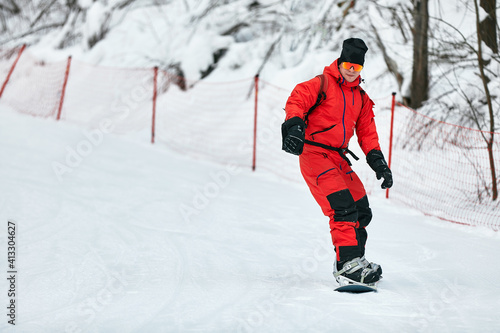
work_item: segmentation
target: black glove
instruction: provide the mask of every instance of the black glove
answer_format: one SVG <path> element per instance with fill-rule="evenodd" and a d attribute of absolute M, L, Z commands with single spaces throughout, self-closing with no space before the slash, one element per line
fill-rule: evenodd
<path fill-rule="evenodd" d="M 376 172 L 377 179 L 385 178 L 381 185 L 381 188 L 384 189 L 392 187 L 393 183 L 392 173 L 388 166 L 382 153 L 380 150 L 376 150 L 374 149 L 369 152 L 366 157 L 368 165 Z"/>
<path fill-rule="evenodd" d="M 286 152 L 296 155 L 300 155 L 303 151 L 304 142 L 305 136 L 305 124 L 303 120 L 299 117 L 294 117 L 289 119 L 282 124 L 282 149 Z"/>

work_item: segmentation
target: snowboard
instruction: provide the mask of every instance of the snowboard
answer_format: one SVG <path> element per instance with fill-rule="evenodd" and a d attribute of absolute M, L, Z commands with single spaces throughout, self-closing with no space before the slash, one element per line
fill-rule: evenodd
<path fill-rule="evenodd" d="M 375 285 L 371 285 L 351 284 L 347 284 L 349 285 L 341 286 L 335 289 L 335 291 L 341 292 L 354 293 L 356 293 L 377 292 L 377 286 Z"/>

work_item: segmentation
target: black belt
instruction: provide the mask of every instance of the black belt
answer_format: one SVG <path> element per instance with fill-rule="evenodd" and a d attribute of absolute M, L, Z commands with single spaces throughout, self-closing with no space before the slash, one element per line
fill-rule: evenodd
<path fill-rule="evenodd" d="M 303 141 L 307 144 L 329 150 L 338 152 L 341 157 L 347 162 L 349 166 L 352 166 L 352 164 L 345 154 L 347 153 L 351 155 L 355 160 L 359 160 L 359 158 L 351 151 L 347 148 L 340 148 L 334 147 L 324 144 L 308 140 Z"/>

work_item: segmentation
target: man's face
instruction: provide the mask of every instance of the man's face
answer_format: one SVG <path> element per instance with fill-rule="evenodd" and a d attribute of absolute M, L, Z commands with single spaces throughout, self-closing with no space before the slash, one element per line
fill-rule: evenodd
<path fill-rule="evenodd" d="M 360 74 L 360 71 L 355 71 L 353 67 L 350 67 L 350 69 L 346 69 L 342 66 L 343 62 L 339 67 L 339 71 L 346 81 L 351 82 L 352 82 L 357 79 Z"/>

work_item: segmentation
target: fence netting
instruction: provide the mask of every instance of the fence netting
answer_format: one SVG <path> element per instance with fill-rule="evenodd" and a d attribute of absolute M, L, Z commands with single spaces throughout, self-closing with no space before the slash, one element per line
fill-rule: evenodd
<path fill-rule="evenodd" d="M 64 98 L 64 102 L 61 112 L 61 120 L 93 128 L 98 128 L 106 123 L 111 124 L 113 133 L 117 134 L 136 133 L 147 131 L 151 125 L 151 118 L 153 86 L 153 69 L 125 69 L 110 67 L 96 67 L 73 59 L 70 66 L 70 70 Z M 143 139 L 148 140 L 147 133 L 143 133 Z"/>
<path fill-rule="evenodd" d="M 223 163 L 249 167 L 252 162 L 252 148 L 254 109 L 253 97 L 252 80 L 245 80 L 223 83 L 192 82 L 186 81 L 184 85 L 176 85 L 168 73 L 161 71 L 159 77 L 159 89 L 158 93 L 155 142 L 165 145 L 176 151 L 198 158 Z"/>
<path fill-rule="evenodd" d="M 114 134 L 126 134 L 144 142 L 151 142 L 154 132 L 154 144 L 200 159 L 252 168 L 254 147 L 256 151 L 256 168 L 275 174 L 285 179 L 302 182 L 297 157 L 283 152 L 281 148 L 281 125 L 285 116 L 283 108 L 290 91 L 263 80 L 256 81 L 252 78 L 229 82 L 189 81 L 162 70 L 140 68 L 135 69 L 95 66 L 76 60 L 47 63 L 40 60 L 25 50 L 16 65 L 0 101 L 20 112 L 35 116 L 55 118 L 90 128 L 111 127 Z M 465 224 L 500 229 L 500 199 L 492 200 L 492 176 L 486 141 L 492 134 L 448 124 L 431 119 L 405 107 L 398 106 L 395 111 L 392 162 L 394 185 L 389 198 L 400 201 L 425 213 L 442 219 Z M 375 118 L 383 151 L 388 159 L 390 111 L 391 98 L 375 99 Z M 352 166 L 364 183 L 368 193 L 379 189 L 380 183 L 366 163 L 364 156 L 353 137 L 350 149 L 361 158 Z M 0 84 L 8 74 L 18 54 L 17 50 L 0 50 Z M 500 142 L 493 143 L 492 151 L 495 166 L 499 171 L 500 159 Z M 256 90 L 258 103 L 255 128 L 255 104 Z M 63 86 L 68 68 L 67 84 Z M 496 140 L 500 140 L 500 134 L 496 132 Z"/>
<path fill-rule="evenodd" d="M 498 230 L 500 226 L 500 199 L 492 200 L 493 195 L 492 191 L 493 185 L 491 162 L 486 143 L 494 133 L 480 131 L 444 123 L 424 116 L 408 108 L 400 106 L 395 109 L 392 169 L 395 175 L 394 187 L 390 191 L 391 197 L 401 201 L 428 214 L 447 220 L 473 225 L 482 225 Z M 492 148 L 493 160 L 497 171 L 500 166 L 500 141 L 495 141 Z M 494 134 L 500 139 L 500 133 Z"/>
<path fill-rule="evenodd" d="M 13 64 L 19 53 L 20 49 L 21 48 L 16 48 L 12 49 L 0 49 L 0 85 L 2 85 L 4 80 L 7 76 Z"/>
<path fill-rule="evenodd" d="M 25 51 L 19 59 L 1 98 L 3 103 L 11 105 L 20 112 L 35 116 L 48 117 L 54 116 L 57 114 L 66 65 L 66 61 L 49 63 L 37 59 L 30 53 Z M 15 56 L 11 57 L 11 61 L 9 68 L 17 55 L 17 51 Z"/>

